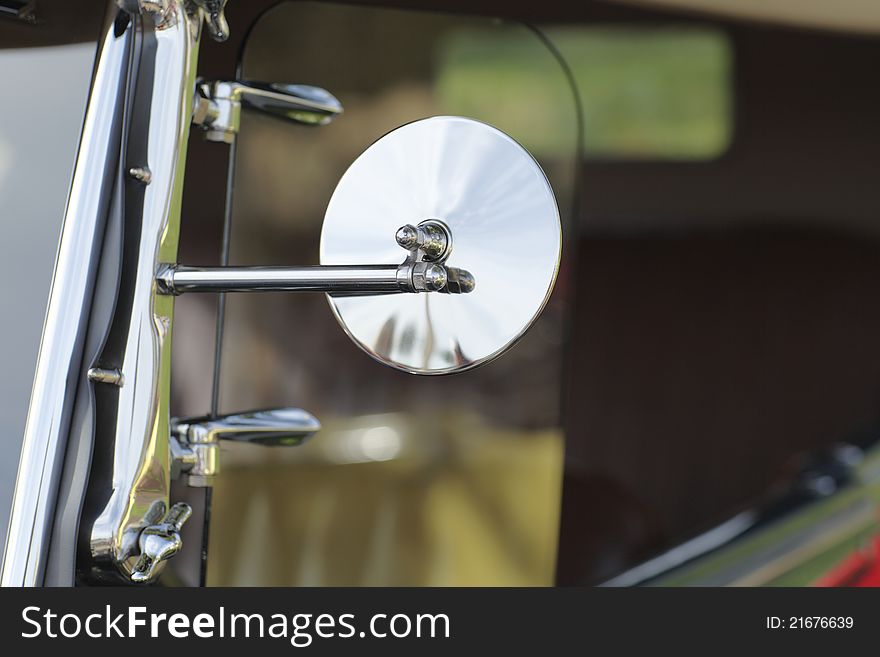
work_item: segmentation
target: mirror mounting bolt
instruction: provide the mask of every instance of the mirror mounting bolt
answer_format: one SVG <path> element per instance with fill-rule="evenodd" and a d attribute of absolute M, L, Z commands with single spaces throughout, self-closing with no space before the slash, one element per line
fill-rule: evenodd
<path fill-rule="evenodd" d="M 397 230 L 395 237 L 398 245 L 409 251 L 420 250 L 424 260 L 441 261 L 447 258 L 450 248 L 450 237 L 446 228 L 439 222 L 432 220 L 427 220 L 416 226 L 409 224 L 403 226 Z"/>
<path fill-rule="evenodd" d="M 414 290 L 418 292 L 433 292 L 442 290 L 446 286 L 447 280 L 447 274 L 446 270 L 442 265 L 431 263 L 415 263 L 412 267 L 412 281 Z"/>
<path fill-rule="evenodd" d="M 415 226 L 408 224 L 398 229 L 396 236 L 397 243 L 403 248 L 407 250 L 413 250 L 419 247 L 418 238 L 418 231 Z"/>
<path fill-rule="evenodd" d="M 175 267 L 172 265 L 162 265 L 156 275 L 156 280 L 157 290 L 160 294 L 177 296 L 179 293 L 175 287 L 174 280 Z"/>

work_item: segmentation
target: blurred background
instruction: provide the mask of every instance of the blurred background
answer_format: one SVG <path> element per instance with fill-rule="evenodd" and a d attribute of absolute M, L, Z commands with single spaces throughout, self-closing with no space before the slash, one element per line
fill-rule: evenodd
<path fill-rule="evenodd" d="M 322 214 L 338 178 L 365 147 L 401 123 L 436 114 L 464 114 L 496 125 L 522 142 L 544 166 L 559 199 L 564 225 L 564 263 L 555 292 L 538 323 L 506 357 L 464 376 L 420 379 L 380 367 L 347 340 L 321 296 L 230 296 L 223 354 L 221 412 L 296 404 L 318 415 L 325 428 L 308 445 L 294 449 L 226 449 L 214 496 L 208 577 L 209 584 L 336 585 L 793 584 L 854 582 L 879 559 L 877 500 L 880 378 L 877 241 L 880 90 L 869 81 L 880 44 L 872 35 L 795 28 L 597 2 L 531 6 L 521 22 L 470 15 L 505 11 L 491 2 L 459 8 L 464 14 L 287 1 L 259 16 L 240 49 L 243 78 L 322 85 L 342 100 L 347 113 L 328 127 L 312 130 L 245 113 L 236 157 L 232 264 L 316 263 Z M 215 302 L 197 295 L 181 297 L 175 319 L 174 413 L 202 414 L 209 406 Z M 221 204 L 203 201 L 211 178 L 196 168 L 189 177 L 180 261 L 216 264 Z M 225 159 L 224 145 L 192 142 L 191 162 Z M 229 57 L 206 47 L 205 71 L 228 75 Z M 240 8 L 245 21 L 261 12 Z"/>
<path fill-rule="evenodd" d="M 323 295 L 235 295 L 228 297 L 220 412 L 296 404 L 319 416 L 323 429 L 309 444 L 295 449 L 229 449 L 223 453 L 223 471 L 214 491 L 208 581 L 213 584 L 343 585 L 552 584 L 554 574 L 563 456 L 562 422 L 560 413 L 566 285 L 562 282 L 536 325 L 508 356 L 466 375 L 420 378 L 382 367 L 359 350 L 339 327 Z M 522 25 L 484 19 L 314 3 L 287 3 L 271 10 L 256 23 L 243 49 L 243 78 L 320 85 L 332 91 L 345 106 L 345 115 L 326 128 L 308 129 L 252 114 L 244 114 L 236 161 L 232 264 L 316 264 L 324 209 L 342 173 L 368 145 L 397 126 L 427 116 L 449 114 L 476 117 L 514 135 L 540 160 L 557 194 L 566 222 L 571 218 L 579 124 L 574 96 L 559 61 L 539 35 Z M 204 365 L 212 359 L 214 299 L 180 298 L 174 353 L 177 413 L 200 413 L 205 407 Z M 188 254 L 190 261 L 210 262 L 217 256 L 212 243 L 204 253 L 193 243 Z"/>

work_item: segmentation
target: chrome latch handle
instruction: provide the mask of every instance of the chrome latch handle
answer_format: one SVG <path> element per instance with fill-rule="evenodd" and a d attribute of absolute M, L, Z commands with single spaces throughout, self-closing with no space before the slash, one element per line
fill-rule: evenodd
<path fill-rule="evenodd" d="M 209 141 L 232 143 L 240 128 L 240 116 L 242 108 L 251 109 L 281 119 L 305 125 L 319 126 L 328 124 L 343 112 L 343 107 L 339 100 L 323 88 L 307 85 L 238 80 L 230 81 L 214 80 L 199 82 L 196 89 L 193 123 L 202 127 Z"/>
<path fill-rule="evenodd" d="M 206 25 L 209 33 L 213 40 L 220 42 L 227 41 L 229 34 L 229 27 L 225 15 L 225 6 L 228 0 L 194 0 L 195 4 L 199 6 L 203 11 Z"/>
<path fill-rule="evenodd" d="M 311 414 L 298 408 L 280 408 L 263 410 L 213 417 L 173 419 L 171 428 L 173 465 L 172 475 L 186 474 L 188 485 L 195 487 L 211 486 L 214 478 L 219 472 L 219 441 L 231 441 L 263 446 L 299 446 L 320 430 L 320 422 Z"/>
<path fill-rule="evenodd" d="M 161 523 L 145 527 L 140 533 L 138 540 L 140 555 L 131 572 L 131 581 L 138 583 L 148 583 L 154 580 L 160 572 L 165 562 L 178 553 L 183 545 L 180 532 L 183 525 L 192 513 L 192 509 L 187 503 L 176 503 L 170 508 Z"/>

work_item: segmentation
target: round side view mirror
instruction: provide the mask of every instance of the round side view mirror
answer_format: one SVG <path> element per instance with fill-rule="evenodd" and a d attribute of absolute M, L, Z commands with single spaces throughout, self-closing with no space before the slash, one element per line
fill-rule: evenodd
<path fill-rule="evenodd" d="M 327 293 L 335 315 L 354 342 L 380 362 L 414 374 L 448 374 L 476 367 L 501 355 L 531 326 L 548 300 L 556 278 L 561 254 L 560 220 L 553 192 L 540 166 L 524 148 L 506 134 L 484 123 L 460 117 L 435 117 L 407 124 L 382 137 L 366 150 L 343 175 L 329 203 L 322 228 L 320 266 L 240 267 L 200 267 L 164 264 L 156 275 L 157 290 L 163 294 L 277 291 Z"/>
<path fill-rule="evenodd" d="M 404 254 L 401 247 L 410 251 L 410 261 L 426 290 L 432 290 L 432 276 L 437 275 L 436 292 L 413 294 L 372 294 L 328 293 L 329 303 L 343 328 L 359 347 L 380 362 L 404 371 L 421 374 L 447 374 L 466 370 L 493 360 L 513 345 L 536 320 L 553 290 L 561 255 L 561 226 L 554 194 L 540 165 L 519 143 L 496 128 L 472 119 L 442 116 L 416 121 L 395 129 L 371 145 L 346 171 L 332 195 L 322 226 L 320 265 L 368 265 L 379 262 L 399 262 Z"/>

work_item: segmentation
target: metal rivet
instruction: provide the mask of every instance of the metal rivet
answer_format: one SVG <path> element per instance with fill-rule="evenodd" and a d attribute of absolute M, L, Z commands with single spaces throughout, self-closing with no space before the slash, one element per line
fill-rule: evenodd
<path fill-rule="evenodd" d="M 98 383 L 105 383 L 115 385 L 121 387 L 124 383 L 124 377 L 121 371 L 117 369 L 106 369 L 95 367 L 88 369 L 87 376 L 90 381 Z"/>
<path fill-rule="evenodd" d="M 426 260 L 445 260 L 450 250 L 450 238 L 448 232 L 437 220 L 426 220 L 415 226 L 408 224 L 401 227 L 396 231 L 395 238 L 398 244 L 405 249 L 411 251 L 418 249 Z"/>
<path fill-rule="evenodd" d="M 129 169 L 129 175 L 136 180 L 145 184 L 150 184 L 152 177 L 150 169 L 145 166 L 141 167 L 133 167 Z"/>

